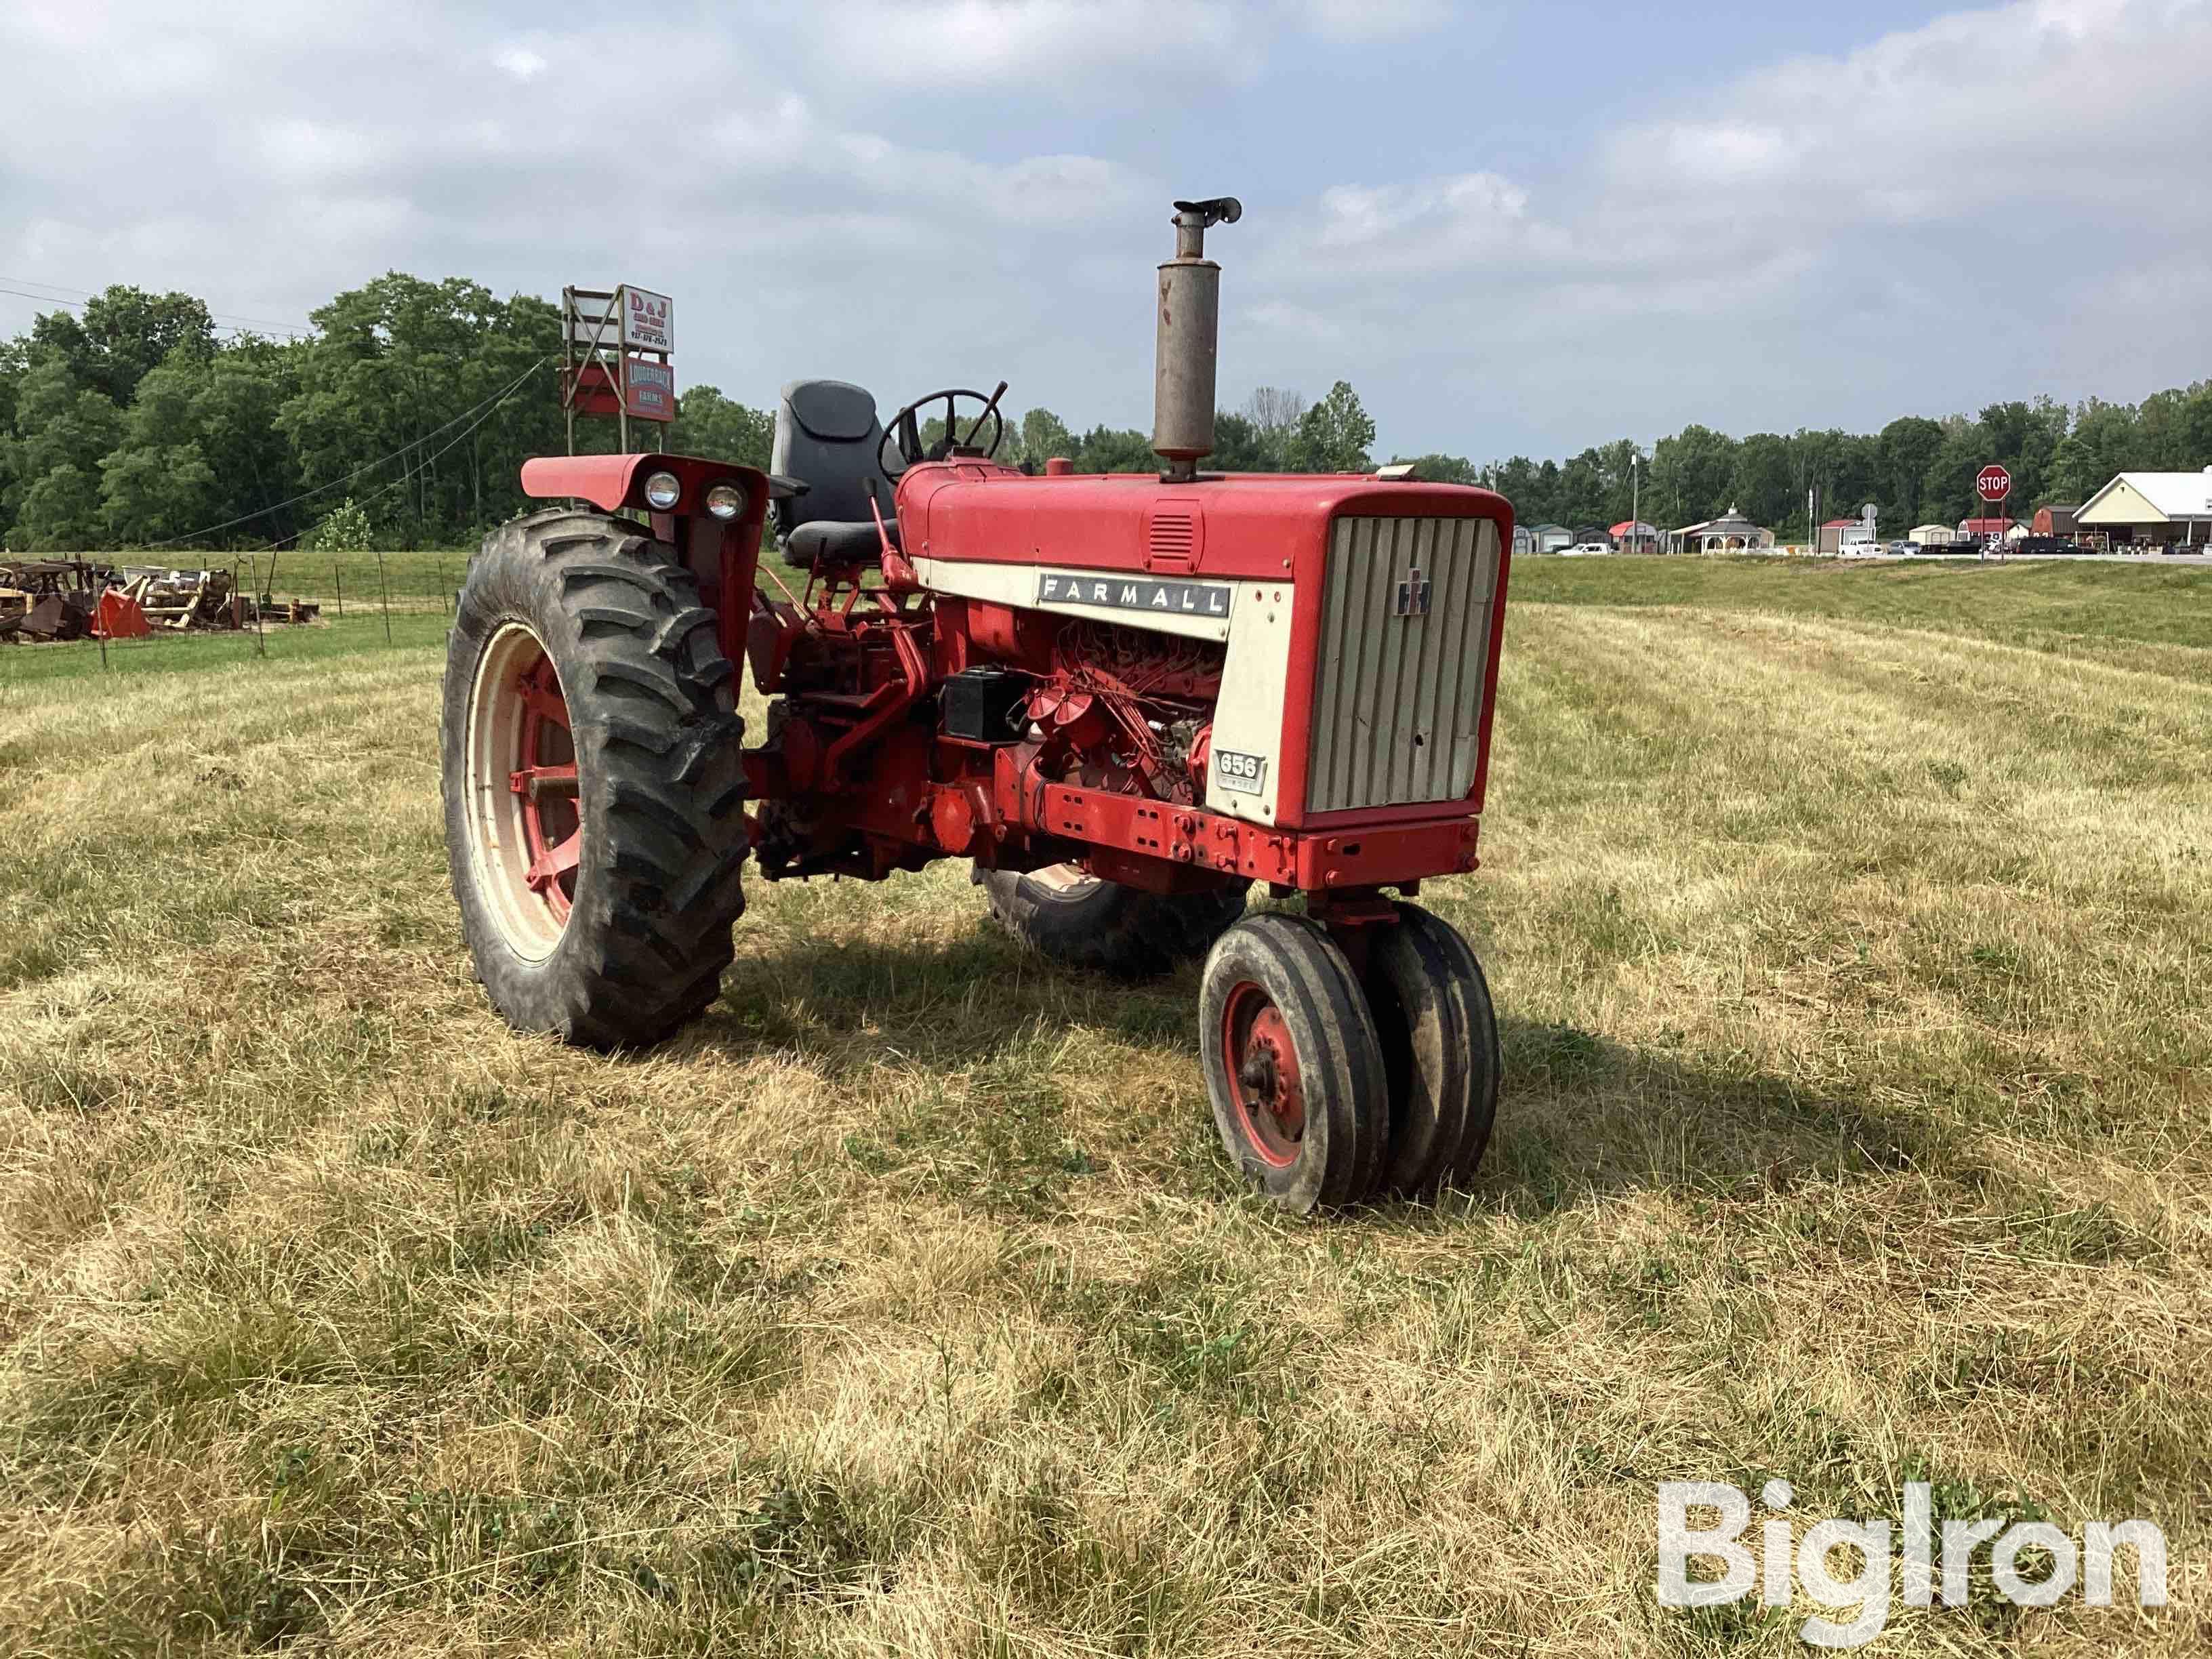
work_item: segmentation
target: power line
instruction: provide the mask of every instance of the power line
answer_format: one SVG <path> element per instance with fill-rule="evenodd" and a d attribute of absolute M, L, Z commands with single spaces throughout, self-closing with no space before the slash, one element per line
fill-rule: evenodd
<path fill-rule="evenodd" d="M 261 319 L 210 311 L 207 315 L 219 325 L 219 331 L 234 333 L 254 331 L 278 333 L 294 339 L 313 338 L 312 331 Z M 58 295 L 32 293 L 27 288 L 5 285 L 21 283 L 33 287 L 57 288 L 63 285 L 37 283 L 33 280 L 0 276 L 0 292 L 76 310 L 82 310 L 90 299 L 96 296 L 88 290 L 69 289 L 64 291 L 85 296 L 77 300 Z"/>
<path fill-rule="evenodd" d="M 532 364 L 507 386 L 466 411 L 384 456 L 366 464 L 342 477 L 233 520 L 146 544 L 137 550 L 155 550 L 241 525 L 341 487 L 383 465 L 401 458 L 453 427 L 483 411 L 484 420 L 534 373 L 554 362 L 550 356 Z M 480 419 L 445 446 L 426 459 L 425 465 L 447 452 L 483 422 Z M 395 479 L 377 492 L 380 495 L 401 481 Z"/>
<path fill-rule="evenodd" d="M 57 289 L 62 294 L 88 300 L 97 296 L 95 291 L 79 287 L 0 275 L 0 283 L 21 283 L 32 288 Z M 298 332 L 310 331 L 298 329 L 295 325 L 239 314 L 210 311 L 210 316 L 233 322 Z M 27 297 L 40 298 L 45 296 L 31 295 Z"/>

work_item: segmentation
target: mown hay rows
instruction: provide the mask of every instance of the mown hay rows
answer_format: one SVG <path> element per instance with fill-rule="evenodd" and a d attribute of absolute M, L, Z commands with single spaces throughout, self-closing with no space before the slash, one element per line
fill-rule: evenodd
<path fill-rule="evenodd" d="M 1758 615 L 1524 606 L 1513 623 L 1483 872 L 1428 893 L 1484 949 L 1505 1019 L 1510 1078 L 1492 1158 L 1472 1194 L 1311 1227 L 1239 1200 L 1206 1122 L 1184 979 L 1132 994 L 1036 966 L 988 932 L 961 869 L 890 884 L 758 889 L 726 995 L 695 1036 L 645 1060 L 611 1061 L 505 1036 L 469 983 L 442 883 L 427 653 L 199 678 L 187 712 L 143 682 L 102 702 L 16 700 L 6 736 L 11 923 L 0 952 L 0 1636 L 10 1651 L 246 1650 L 294 1638 L 348 1650 L 1184 1652 L 1697 1651 L 1794 1641 L 1779 1614 L 1691 1620 L 1650 1605 L 1652 1482 L 1787 1474 L 1808 1514 L 1895 1512 L 1897 1482 L 1923 1469 L 1984 1506 L 2160 1518 L 2185 1563 L 2205 1544 L 2207 961 L 2212 800 L 2187 769 L 2212 689 L 2014 647 Z M 2206 1592 L 2191 1569 L 2155 1626 L 2075 1608 L 1898 1619 L 1897 1651 L 1990 1651 L 2039 1635 L 2193 1651 Z"/>

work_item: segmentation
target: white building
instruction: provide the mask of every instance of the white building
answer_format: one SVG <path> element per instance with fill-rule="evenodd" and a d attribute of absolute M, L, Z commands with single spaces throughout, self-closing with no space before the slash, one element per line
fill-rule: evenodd
<path fill-rule="evenodd" d="M 2201 548 L 2212 544 L 2212 465 L 2198 472 L 2122 472 L 2095 493 L 2075 516 L 2080 530 L 2103 532 L 2117 544 Z"/>
<path fill-rule="evenodd" d="M 1759 551 L 1771 549 L 1776 544 L 1773 532 L 1754 524 L 1733 506 L 1719 518 L 1668 532 L 1668 551 L 1697 554 Z"/>

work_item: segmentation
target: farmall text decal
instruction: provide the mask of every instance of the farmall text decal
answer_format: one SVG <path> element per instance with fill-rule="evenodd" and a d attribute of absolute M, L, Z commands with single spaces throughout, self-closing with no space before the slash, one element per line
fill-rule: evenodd
<path fill-rule="evenodd" d="M 1229 616 L 1232 590 L 1227 586 L 1210 584 L 1039 571 L 1036 602 L 1075 603 L 1104 607 L 1225 619 Z"/>

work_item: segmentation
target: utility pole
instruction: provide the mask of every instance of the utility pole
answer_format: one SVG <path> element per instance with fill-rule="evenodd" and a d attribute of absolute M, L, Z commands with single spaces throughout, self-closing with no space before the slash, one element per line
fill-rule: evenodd
<path fill-rule="evenodd" d="M 1632 450 L 1632 511 L 1630 537 L 1632 541 L 1640 541 L 1640 453 Z"/>

